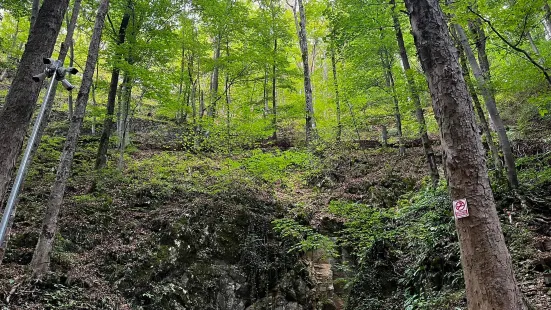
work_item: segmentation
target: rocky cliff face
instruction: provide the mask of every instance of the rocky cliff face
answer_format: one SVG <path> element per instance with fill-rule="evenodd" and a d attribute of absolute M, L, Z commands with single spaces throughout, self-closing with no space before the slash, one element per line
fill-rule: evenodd
<path fill-rule="evenodd" d="M 331 264 L 314 253 L 304 255 L 289 251 L 292 245 L 281 239 L 274 233 L 272 221 L 283 216 L 287 208 L 264 189 L 238 181 L 224 185 L 218 192 L 209 193 L 182 188 L 166 192 L 148 185 L 129 189 L 123 184 L 109 184 L 110 191 L 119 192 L 118 196 L 111 197 L 95 193 L 87 194 L 67 204 L 61 228 L 57 251 L 52 264 L 54 272 L 40 287 L 25 282 L 29 291 L 16 290 L 10 294 L 12 309 L 23 309 L 33 306 L 38 307 L 50 303 L 63 310 L 64 298 L 82 301 L 86 309 L 132 309 L 247 310 L 280 309 L 290 310 L 343 309 L 338 303 L 334 306 Z M 20 226 L 12 246 L 18 248 L 7 257 L 8 266 L 24 266 L 33 249 L 20 247 L 35 242 L 36 228 Z M 22 270 L 15 268 L 4 274 L 4 281 L 17 278 L 16 274 Z M 26 217 L 35 211 L 24 210 L 22 215 Z"/>
<path fill-rule="evenodd" d="M 281 215 L 282 208 L 272 201 L 259 199 L 258 193 L 236 187 L 230 195 L 223 193 L 216 195 L 198 195 L 191 199 L 160 208 L 153 216 L 143 222 L 142 227 L 150 237 L 139 244 L 136 250 L 124 254 L 124 259 L 104 262 L 106 272 L 113 275 L 117 289 L 122 291 L 129 299 L 133 299 L 145 309 L 214 309 L 225 310 L 270 309 L 279 304 L 287 309 L 313 309 L 311 291 L 315 286 L 306 267 L 297 255 L 288 253 L 289 247 L 274 235 L 271 224 L 272 220 Z"/>

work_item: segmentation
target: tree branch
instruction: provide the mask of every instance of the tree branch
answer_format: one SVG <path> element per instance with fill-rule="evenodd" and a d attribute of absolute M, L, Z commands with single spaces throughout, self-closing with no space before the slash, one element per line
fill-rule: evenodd
<path fill-rule="evenodd" d="M 216 104 L 222 97 L 226 95 L 229 89 L 237 80 L 239 78 L 244 75 L 249 66 L 247 65 L 232 79 L 230 80 L 228 84 L 225 88 L 224 92 L 215 99 L 212 104 Z"/>
<path fill-rule="evenodd" d="M 519 38 L 515 45 L 516 46 L 520 45 L 520 44 L 525 37 L 527 25 L 528 19 L 528 15 L 525 15 L 523 22 L 523 25 L 521 33 Z"/>
<path fill-rule="evenodd" d="M 469 5 L 468 10 L 477 16 L 488 25 L 493 32 L 505 43 L 511 48 L 517 52 L 522 54 L 536 67 L 544 74 L 545 78 L 551 86 L 551 77 L 548 73 L 546 68 L 541 65 L 531 57 L 529 53 L 523 49 L 519 48 L 518 45 L 513 44 L 499 32 L 495 28 L 491 22 L 491 21 L 486 18 L 479 13 L 475 11 Z"/>
<path fill-rule="evenodd" d="M 109 14 L 107 14 L 107 18 L 113 32 L 113 37 L 115 38 L 117 37 L 117 33 L 111 19 Z"/>

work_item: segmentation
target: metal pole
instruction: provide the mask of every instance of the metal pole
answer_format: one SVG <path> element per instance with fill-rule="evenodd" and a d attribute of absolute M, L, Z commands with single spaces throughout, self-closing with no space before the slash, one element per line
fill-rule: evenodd
<path fill-rule="evenodd" d="M 0 249 L 4 244 L 8 223 L 13 211 L 14 206 L 15 206 L 18 194 L 25 177 L 30 159 L 30 155 L 45 113 L 46 108 L 54 83 L 57 83 L 56 79 L 57 69 L 51 78 L 51 82 L 44 100 L 38 115 L 34 124 L 32 133 L 27 143 L 26 149 L 14 183 L 6 205 L 0 226 Z M 56 66 L 56 70 L 57 68 L 59 65 Z"/>

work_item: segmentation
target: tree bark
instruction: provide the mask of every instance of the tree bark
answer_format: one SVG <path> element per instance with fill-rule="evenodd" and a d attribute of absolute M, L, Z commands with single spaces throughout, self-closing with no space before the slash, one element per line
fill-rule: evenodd
<path fill-rule="evenodd" d="M 545 13 L 543 21 L 545 28 L 547 32 L 547 40 L 550 40 L 551 38 L 551 9 L 548 3 L 545 3 L 544 8 Z"/>
<path fill-rule="evenodd" d="M 204 116 L 206 108 L 205 105 L 204 96 L 204 92 L 202 89 L 200 92 L 200 118 L 201 120 Z"/>
<path fill-rule="evenodd" d="M 434 187 L 438 186 L 440 175 L 439 177 L 438 167 L 436 161 L 436 157 L 432 148 L 430 140 L 428 135 L 426 123 L 423 110 L 414 77 L 411 75 L 411 67 L 404 40 L 398 15 L 397 14 L 395 4 L 395 0 L 391 0 L 393 23 L 400 56 L 402 64 L 408 85 L 409 91 L 414 104 L 416 120 L 419 124 L 419 133 L 429 169 L 432 182 Z"/>
<path fill-rule="evenodd" d="M 386 126 L 384 125 L 382 125 L 382 146 L 384 147 L 388 147 L 388 131 Z"/>
<path fill-rule="evenodd" d="M 185 82 L 185 78 L 186 54 L 186 50 L 185 45 L 183 42 L 181 46 L 180 63 L 180 72 L 179 81 L 178 102 L 182 102 L 182 106 L 180 106 L 177 113 L 176 114 L 176 121 L 178 124 L 182 122 L 185 108 L 183 104 L 185 102 L 184 85 L 185 84 L 187 88 L 187 83 L 184 83 Z M 184 97 L 184 100 L 181 99 Z"/>
<path fill-rule="evenodd" d="M 399 156 L 405 155 L 405 148 L 403 138 L 401 116 L 399 103 L 396 91 L 395 84 L 392 72 L 392 66 L 390 58 L 386 49 L 381 52 L 381 57 L 382 65 L 384 69 L 385 79 L 387 87 L 391 90 L 394 111 L 398 138 L 399 150 Z"/>
<path fill-rule="evenodd" d="M 230 109 L 231 103 L 231 86 L 229 76 L 230 75 L 226 73 L 225 81 L 226 95 L 226 127 L 227 133 L 226 131 L 227 139 L 227 150 L 230 154 L 232 149 L 231 144 L 231 113 Z"/>
<path fill-rule="evenodd" d="M 195 55 L 193 51 L 192 52 L 188 58 L 188 75 L 189 83 L 191 86 L 191 90 L 189 104 L 190 102 L 192 113 L 192 123 L 195 124 L 196 122 L 196 101 L 197 85 L 198 81 L 194 80 L 194 63 Z"/>
<path fill-rule="evenodd" d="M 459 51 L 460 58 L 460 62 L 464 79 L 467 85 L 470 94 L 481 125 L 487 141 L 494 163 L 494 167 L 499 177 L 503 176 L 502 175 L 502 171 L 503 167 L 501 159 L 499 154 L 499 150 L 496 144 L 494 143 L 491 131 L 484 112 L 477 94 L 473 83 L 469 74 L 469 69 L 464 51 L 460 44 L 458 42 L 457 47 Z"/>
<path fill-rule="evenodd" d="M 197 58 L 197 70 L 196 75 L 197 95 L 197 100 L 199 104 L 199 113 L 195 112 L 196 116 L 198 113 L 201 119 L 203 115 L 204 102 L 203 104 L 203 91 L 201 85 L 201 59 L 198 55 Z M 196 117 L 194 117 L 194 123 L 196 123 Z"/>
<path fill-rule="evenodd" d="M 196 102 L 196 96 L 197 90 L 195 82 L 194 84 L 193 82 L 192 86 L 190 98 L 191 109 L 192 113 L 192 123 L 195 124 L 196 122 L 197 111 Z"/>
<path fill-rule="evenodd" d="M 55 181 L 51 190 L 50 197 L 47 206 L 46 212 L 42 226 L 42 230 L 31 262 L 34 277 L 39 277 L 45 274 L 49 268 L 50 256 L 57 229 L 57 223 L 60 209 L 62 204 L 67 182 L 71 172 L 71 168 L 77 143 L 85 113 L 93 78 L 95 66 L 97 62 L 103 26 L 109 5 L 109 0 L 102 0 L 97 13 L 93 33 L 88 52 L 88 56 L 82 81 L 76 101 L 76 108 L 70 126 L 64 146 L 57 172 Z"/>
<path fill-rule="evenodd" d="M 109 145 L 109 141 L 114 124 L 113 120 L 117 95 L 118 84 L 120 75 L 120 69 L 117 63 L 122 58 L 122 54 L 120 51 L 119 54 L 115 55 L 115 62 L 113 66 L 107 102 L 107 109 L 97 154 L 96 158 L 95 169 L 98 170 L 104 168 L 107 162 L 107 152 Z M 126 10 L 121 22 L 118 33 L 117 45 L 123 45 L 126 39 L 126 33 L 130 19 L 130 12 Z"/>
<path fill-rule="evenodd" d="M 512 264 L 501 229 L 489 180 L 481 140 L 476 130 L 475 119 L 469 94 L 458 61 L 444 16 L 437 0 L 405 0 L 420 61 L 427 78 L 435 113 L 439 126 L 443 149 L 446 155 L 445 162 L 451 200 L 467 198 L 470 216 L 456 220 L 461 252 L 461 258 L 466 286 L 468 306 L 469 310 L 523 310 L 527 309 L 514 276 Z"/>
<path fill-rule="evenodd" d="M 127 73 L 126 71 L 121 91 L 121 97 L 119 103 L 120 111 L 121 111 L 119 127 L 119 145 L 118 150 L 119 152 L 118 169 L 121 170 L 124 168 L 124 151 L 129 140 L 128 131 L 129 131 L 130 113 L 131 98 L 132 98 L 133 81 L 128 71 Z"/>
<path fill-rule="evenodd" d="M 269 114 L 268 95 L 268 68 L 266 67 L 264 72 L 263 85 L 263 105 L 264 103 L 263 110 L 263 119 L 266 119 L 268 112 Z"/>
<path fill-rule="evenodd" d="M 72 92 L 69 92 L 68 97 L 68 110 L 69 122 L 72 118 L 73 114 L 73 99 Z M 74 42 L 75 41 L 71 40 L 70 45 L 70 58 L 69 67 L 73 67 L 74 63 Z"/>
<path fill-rule="evenodd" d="M 272 123 L 273 131 L 272 138 L 275 142 L 278 136 L 277 129 L 277 75 L 277 64 L 278 42 L 277 29 L 276 25 L 277 23 L 276 18 L 277 14 L 277 10 L 279 7 L 279 2 L 272 0 L 270 0 L 269 4 L 271 13 L 271 21 L 272 23 L 271 28 L 273 37 L 272 37 L 274 45 L 273 46 L 272 73 L 271 77 L 272 81 Z"/>
<path fill-rule="evenodd" d="M 123 103 L 123 92 L 128 82 L 127 79 L 128 75 L 124 75 L 122 81 L 122 85 L 121 83 L 118 87 L 117 96 L 117 108 L 116 129 L 116 135 L 119 139 L 119 144 L 120 142 L 120 138 L 122 135 L 122 127 L 121 122 L 123 106 L 122 101 Z"/>
<path fill-rule="evenodd" d="M 276 71 L 277 71 L 276 60 L 278 44 L 278 42 L 277 38 L 274 38 L 274 48 L 273 53 L 274 53 L 273 57 L 274 57 L 272 68 L 272 113 L 273 139 L 276 140 L 277 138 L 277 101 L 276 94 L 277 96 Z"/>
<path fill-rule="evenodd" d="M 180 110 L 181 110 L 179 119 L 176 121 L 181 122 L 187 122 L 188 114 L 188 108 L 189 108 L 193 90 L 192 91 L 193 84 L 192 73 L 191 73 L 193 66 L 193 54 L 186 58 L 186 48 L 185 44 L 182 44 L 181 66 L 181 70 L 180 95 L 181 105 Z M 185 76 L 186 72 L 185 73 L 186 64 L 188 67 L 188 77 Z M 185 83 L 185 89 L 182 88 Z M 181 96 L 183 91 L 183 97 Z"/>
<path fill-rule="evenodd" d="M 45 0 L 43 5 L 38 14 L 35 24 L 31 31 L 17 71 L 6 98 L 5 104 L 0 113 L 0 157 L 0 201 L 4 201 L 4 197 L 8 189 L 16 162 L 20 152 L 41 87 L 41 83 L 36 83 L 31 79 L 43 66 L 43 57 L 50 57 L 60 29 L 64 14 L 68 6 L 68 0 Z M 0 244 L 0 252 L 4 253 L 4 246 Z"/>
<path fill-rule="evenodd" d="M 92 106 L 97 106 L 96 94 L 96 90 L 98 86 L 99 74 L 99 64 L 100 63 L 96 64 L 96 69 L 95 82 L 92 86 L 91 90 L 92 94 Z M 92 135 L 96 135 L 96 117 L 94 114 L 92 121 L 91 131 Z"/>
<path fill-rule="evenodd" d="M 518 179 L 515 164 L 515 162 L 510 143 L 502 120 L 497 109 L 495 99 L 487 81 L 478 63 L 470 46 L 466 35 L 462 27 L 458 24 L 454 24 L 453 26 L 456 33 L 472 69 L 485 102 L 490 117 L 496 129 L 501 147 L 504 157 L 507 170 L 507 176 L 509 184 L 512 188 L 518 188 Z"/>
<path fill-rule="evenodd" d="M 490 63 L 486 51 L 486 47 L 487 37 L 483 28 L 482 23 L 480 19 L 476 19 L 469 22 L 469 28 L 475 39 L 475 43 L 477 51 L 478 57 L 478 61 L 483 75 L 487 82 L 487 83 L 491 83 Z M 490 84 L 490 88 L 493 94 L 493 89 Z"/>
<path fill-rule="evenodd" d="M 341 141 L 342 132 L 341 113 L 340 101 L 339 90 L 337 75 L 337 65 L 335 48 L 334 43 L 334 35 L 331 39 L 331 49 L 330 53 L 332 69 L 333 79 L 333 84 L 335 95 L 336 114 L 337 122 L 337 126 L 336 141 Z"/>
<path fill-rule="evenodd" d="M 210 117 L 214 117 L 216 113 L 216 104 L 218 95 L 219 83 L 219 68 L 218 61 L 220 57 L 221 49 L 221 36 L 219 33 L 216 38 L 215 47 L 213 56 L 214 66 L 210 86 L 210 103 L 207 114 Z"/>
<path fill-rule="evenodd" d="M 300 20 L 299 21 L 299 25 L 298 34 L 302 60 L 304 81 L 305 99 L 305 117 L 306 123 L 305 127 L 306 131 L 306 144 L 309 144 L 314 138 L 315 133 L 314 132 L 315 128 L 314 119 L 313 100 L 312 87 L 308 55 L 308 47 L 306 27 L 306 19 L 304 6 L 302 0 L 297 0 Z"/>
<path fill-rule="evenodd" d="M 545 65 L 545 60 L 539 50 L 539 49 L 535 43 L 531 34 L 528 30 L 525 34 L 528 41 L 535 55 L 539 58 L 539 62 L 541 65 Z"/>

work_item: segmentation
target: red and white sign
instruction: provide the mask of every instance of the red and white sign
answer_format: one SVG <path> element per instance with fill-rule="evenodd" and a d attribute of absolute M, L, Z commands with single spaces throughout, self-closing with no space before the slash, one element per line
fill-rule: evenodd
<path fill-rule="evenodd" d="M 460 200 L 453 201 L 453 205 L 454 215 L 456 219 L 464 218 L 469 216 L 469 213 L 466 199 L 458 199 Z"/>

